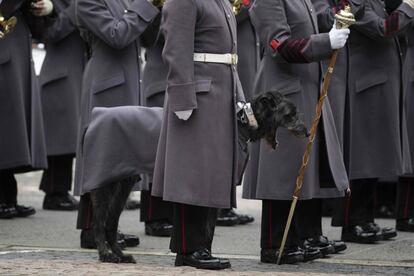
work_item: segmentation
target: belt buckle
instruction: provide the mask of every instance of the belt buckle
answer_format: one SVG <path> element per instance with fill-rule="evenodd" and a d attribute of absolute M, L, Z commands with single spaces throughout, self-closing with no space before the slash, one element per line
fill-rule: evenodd
<path fill-rule="evenodd" d="M 233 65 L 237 65 L 238 61 L 238 55 L 236 54 L 231 54 L 231 64 Z"/>

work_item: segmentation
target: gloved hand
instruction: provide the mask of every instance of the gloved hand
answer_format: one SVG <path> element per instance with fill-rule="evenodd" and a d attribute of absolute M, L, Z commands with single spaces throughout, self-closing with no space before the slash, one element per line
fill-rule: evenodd
<path fill-rule="evenodd" d="M 403 2 L 407 4 L 413 9 L 414 9 L 414 0 L 403 0 Z"/>
<path fill-rule="evenodd" d="M 176 111 L 175 114 L 179 119 L 186 121 L 189 119 L 192 114 L 193 110 L 187 110 L 183 111 Z"/>
<path fill-rule="evenodd" d="M 50 1 L 52 0 L 39 0 L 39 1 L 31 3 L 32 11 L 33 15 L 40 17 L 49 15 L 53 10 L 53 3 Z"/>
<path fill-rule="evenodd" d="M 339 29 L 336 28 L 336 19 L 334 23 L 334 24 L 330 32 L 329 31 L 329 36 L 331 44 L 331 48 L 334 49 L 339 49 L 345 46 L 346 43 L 350 32 L 349 28 Z"/>
<path fill-rule="evenodd" d="M 2 33 L 0 30 L 0 39 L 4 37 L 3 31 Z"/>

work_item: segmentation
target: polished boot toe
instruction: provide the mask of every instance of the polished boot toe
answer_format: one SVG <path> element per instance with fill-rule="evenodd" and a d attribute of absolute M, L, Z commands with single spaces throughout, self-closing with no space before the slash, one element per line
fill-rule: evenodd
<path fill-rule="evenodd" d="M 226 261 L 225 259 L 221 259 L 213 257 L 211 255 L 207 249 L 203 249 L 190 254 L 177 254 L 175 262 L 175 266 L 188 266 L 193 267 L 198 269 L 219 270 L 231 267 L 230 266 L 230 262 Z"/>
<path fill-rule="evenodd" d="M 19 205 L 16 204 L 14 207 L 16 211 L 17 212 L 16 217 L 22 217 L 22 218 L 30 216 L 35 214 L 36 212 L 36 211 L 33 207 L 29 206 Z"/>
<path fill-rule="evenodd" d="M 140 244 L 140 240 L 138 236 L 130 234 L 126 234 L 119 231 L 118 232 L 118 240 L 122 240 L 125 242 L 125 246 L 128 247 L 135 247 L 139 245 Z"/>
<path fill-rule="evenodd" d="M 364 230 L 369 231 L 376 233 L 378 240 L 388 240 L 397 236 L 397 233 L 395 229 L 388 227 L 381 228 L 378 224 L 371 222 L 369 223 L 368 223 L 363 226 Z"/>
<path fill-rule="evenodd" d="M 233 209 L 220 209 L 217 216 L 216 225 L 219 226 L 234 226 L 240 224 L 240 220 L 238 215 L 235 213 Z"/>
<path fill-rule="evenodd" d="M 145 234 L 150 236 L 165 237 L 170 237 L 172 234 L 173 228 L 172 224 L 166 221 L 153 221 L 155 222 L 151 222 L 145 223 Z"/>
<path fill-rule="evenodd" d="M 283 253 L 281 259 L 280 264 L 293 264 L 299 262 L 303 262 L 305 259 L 305 252 L 301 249 L 298 247 L 295 247 L 291 248 L 286 248 Z M 277 264 L 278 257 L 279 255 L 279 249 L 262 249 L 261 252 L 261 262 L 264 263 L 270 263 Z"/>
<path fill-rule="evenodd" d="M 335 249 L 334 248 L 331 244 L 327 237 L 320 235 L 322 236 L 317 236 L 312 238 L 308 238 L 303 241 L 303 246 L 306 247 L 316 248 L 319 249 L 323 256 L 324 257 L 330 254 L 334 254 L 335 253 Z"/>
<path fill-rule="evenodd" d="M 80 236 L 80 247 L 84 249 L 97 249 L 97 248 L 94 235 L 92 230 L 90 229 L 86 229 L 88 230 L 82 230 Z M 125 249 L 126 247 L 125 241 L 124 240 L 119 238 L 119 235 L 117 241 L 118 245 L 121 249 Z"/>
<path fill-rule="evenodd" d="M 329 241 L 332 246 L 333 246 L 334 250 L 334 254 L 336 254 L 343 251 L 347 249 L 347 246 L 345 242 L 343 241 Z"/>
<path fill-rule="evenodd" d="M 365 244 L 375 243 L 378 239 L 377 234 L 370 231 L 368 231 L 364 230 L 362 226 L 358 225 L 353 226 L 343 227 L 342 232 L 342 237 L 341 239 L 346 242 L 351 242 Z"/>
<path fill-rule="evenodd" d="M 407 232 L 414 232 L 414 218 L 410 218 L 412 219 L 402 219 L 397 220 L 396 228 L 398 231 Z"/>
<path fill-rule="evenodd" d="M 0 204 L 0 219 L 9 219 L 17 216 L 17 211 L 15 207 L 10 205 L 4 204 Z"/>
<path fill-rule="evenodd" d="M 324 257 L 324 256 L 318 248 L 307 246 L 305 246 L 301 248 L 303 250 L 304 254 L 304 260 L 302 261 L 306 262 L 314 260 L 320 258 Z"/>
<path fill-rule="evenodd" d="M 46 194 L 43 203 L 43 209 L 46 210 L 69 211 L 77 210 L 79 206 L 79 202 L 72 196 L 68 193 L 64 194 Z"/>

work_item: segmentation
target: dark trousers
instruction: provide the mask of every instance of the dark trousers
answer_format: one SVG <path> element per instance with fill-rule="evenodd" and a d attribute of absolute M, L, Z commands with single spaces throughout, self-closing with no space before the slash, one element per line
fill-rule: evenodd
<path fill-rule="evenodd" d="M 147 223 L 154 221 L 161 221 L 159 220 L 165 221 L 172 222 L 173 212 L 173 204 L 170 202 L 164 201 L 159 197 L 155 197 L 151 195 L 151 191 L 141 191 L 141 200 L 140 217 L 140 221 Z"/>
<path fill-rule="evenodd" d="M 395 206 L 396 201 L 396 194 L 397 186 L 395 182 L 378 182 L 376 185 L 374 199 L 374 205 L 376 209 L 377 209 L 383 206 L 391 206 L 391 207 Z"/>
<path fill-rule="evenodd" d="M 92 203 L 90 197 L 90 193 L 86 193 L 80 197 L 80 198 L 77 221 L 77 229 L 86 230 L 91 229 L 92 227 L 92 220 L 93 216 L 92 207 Z"/>
<path fill-rule="evenodd" d="M 0 204 L 11 204 L 13 205 L 17 204 L 17 182 L 12 172 L 8 170 L 0 170 Z"/>
<path fill-rule="evenodd" d="M 413 202 L 414 198 L 414 178 L 400 178 L 399 182 L 397 185 L 397 189 L 396 212 L 396 218 L 401 220 L 402 219 L 407 219 L 414 218 L 414 206 Z"/>
<path fill-rule="evenodd" d="M 217 216 L 217 209 L 213 208 L 196 206 L 177 203 L 173 203 L 173 232 L 170 243 L 170 248 L 172 252 L 180 254 L 190 254 L 196 251 L 207 248 L 207 249 L 211 250 Z"/>
<path fill-rule="evenodd" d="M 72 176 L 73 155 L 62 155 L 60 156 L 48 156 L 48 168 L 43 173 L 40 185 L 40 189 L 47 194 L 65 194 L 71 190 Z"/>
<path fill-rule="evenodd" d="M 351 191 L 351 195 L 341 200 L 338 200 L 334 210 L 332 222 L 332 226 L 350 226 L 359 225 L 374 221 L 374 200 L 375 186 L 377 182 L 377 179 L 359 179 L 357 180 L 352 180 L 350 184 Z"/>
<path fill-rule="evenodd" d="M 262 211 L 261 234 L 261 249 L 276 249 L 280 248 L 281 242 L 283 238 L 284 231 L 286 224 L 291 205 L 291 201 L 269 200 L 262 200 Z M 286 248 L 297 246 L 300 244 L 300 237 L 297 225 L 297 214 L 295 214 L 293 218 L 291 226 L 290 226 L 288 238 L 286 242 Z"/>
<path fill-rule="evenodd" d="M 298 202 L 296 213 L 297 217 L 296 223 L 299 235 L 301 240 L 308 238 L 314 238 L 322 236 L 322 199 L 312 199 L 310 200 L 302 200 Z"/>

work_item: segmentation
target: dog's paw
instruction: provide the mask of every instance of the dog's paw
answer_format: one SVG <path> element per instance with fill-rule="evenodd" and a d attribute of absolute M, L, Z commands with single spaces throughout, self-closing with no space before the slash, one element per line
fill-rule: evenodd
<path fill-rule="evenodd" d="M 121 262 L 121 258 L 114 254 L 107 252 L 109 253 L 104 253 L 99 255 L 99 259 L 101 262 L 112 263 L 119 263 Z"/>
<path fill-rule="evenodd" d="M 121 257 L 121 263 L 131 263 L 135 264 L 136 262 L 136 261 L 132 255 L 125 255 Z"/>

